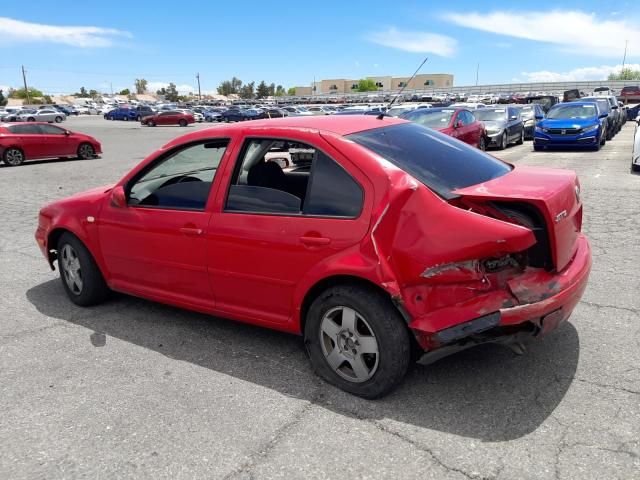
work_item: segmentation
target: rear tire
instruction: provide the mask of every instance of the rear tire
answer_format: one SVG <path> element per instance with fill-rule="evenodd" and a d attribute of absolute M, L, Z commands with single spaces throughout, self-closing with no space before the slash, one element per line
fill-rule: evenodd
<path fill-rule="evenodd" d="M 57 123 L 61 123 L 63 120 L 64 119 L 60 116 L 56 116 L 55 118 L 55 122 Z"/>
<path fill-rule="evenodd" d="M 57 245 L 58 259 L 58 266 L 62 283 L 66 293 L 71 301 L 80 306 L 88 306 L 98 304 L 106 299 L 110 291 L 101 273 L 90 252 L 78 238 L 69 233 L 62 233 Z"/>
<path fill-rule="evenodd" d="M 17 148 L 10 148 L 4 151 L 3 159 L 4 163 L 9 166 L 18 166 L 22 164 L 25 160 L 25 156 L 23 151 Z"/>
<path fill-rule="evenodd" d="M 124 119 L 125 121 L 129 121 L 130 120 L 129 116 L 125 116 Z"/>
<path fill-rule="evenodd" d="M 30 122 L 35 122 L 35 118 L 33 117 L 28 117 L 28 119 L 26 119 Z"/>
<path fill-rule="evenodd" d="M 486 141 L 483 135 L 480 138 L 479 142 L 478 147 L 481 151 L 486 151 Z"/>
<path fill-rule="evenodd" d="M 155 127 L 156 125 L 156 123 L 152 120 L 148 121 L 147 120 L 147 125 L 150 127 Z"/>
<path fill-rule="evenodd" d="M 182 127 L 186 127 L 187 125 L 187 121 L 183 119 L 182 118 L 179 122 L 179 126 Z"/>
<path fill-rule="evenodd" d="M 534 150 L 534 151 L 538 152 L 543 151 L 544 147 L 535 145 L 533 146 Z"/>
<path fill-rule="evenodd" d="M 632 162 L 631 167 L 631 171 L 634 172 L 640 172 L 640 165 L 634 164 Z"/>
<path fill-rule="evenodd" d="M 325 290 L 312 303 L 307 314 L 304 332 L 306 346 L 313 368 L 318 375 L 330 383 L 350 393 L 369 399 L 381 397 L 395 388 L 404 378 L 412 358 L 410 334 L 401 316 L 388 297 L 373 289 L 356 285 L 342 285 Z"/>
<path fill-rule="evenodd" d="M 518 141 L 515 143 L 518 145 L 522 145 L 524 142 L 525 136 L 524 127 L 521 131 Z"/>

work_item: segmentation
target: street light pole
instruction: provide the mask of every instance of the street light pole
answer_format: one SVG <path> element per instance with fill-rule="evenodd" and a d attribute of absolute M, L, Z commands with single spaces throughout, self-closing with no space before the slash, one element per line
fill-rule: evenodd
<path fill-rule="evenodd" d="M 200 76 L 198 72 L 196 75 L 198 86 L 198 93 L 199 101 L 201 101 L 201 91 L 200 80 Z"/>
<path fill-rule="evenodd" d="M 478 86 L 479 72 L 479 65 L 480 65 L 478 61 L 477 65 L 476 76 L 476 80 L 475 85 Z"/>

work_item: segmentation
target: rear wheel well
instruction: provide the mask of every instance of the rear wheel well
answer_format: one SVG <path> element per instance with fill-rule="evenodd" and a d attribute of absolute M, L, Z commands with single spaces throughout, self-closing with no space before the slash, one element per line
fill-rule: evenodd
<path fill-rule="evenodd" d="M 409 319 L 408 314 L 401 309 L 388 292 L 376 284 L 363 278 L 349 275 L 335 275 L 323 279 L 314 284 L 307 292 L 303 300 L 300 312 L 300 330 L 304 335 L 305 326 L 309 309 L 313 302 L 324 291 L 333 287 L 345 285 L 357 285 L 378 293 L 389 301 L 404 319 L 409 332 L 412 345 L 412 357 L 415 359 L 419 358 L 423 351 L 419 345 L 412 330 L 408 328 Z"/>

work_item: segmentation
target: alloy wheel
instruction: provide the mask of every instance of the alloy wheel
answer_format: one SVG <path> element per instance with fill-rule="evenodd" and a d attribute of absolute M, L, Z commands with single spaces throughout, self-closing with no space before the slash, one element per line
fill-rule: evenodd
<path fill-rule="evenodd" d="M 379 359 L 378 343 L 372 329 L 363 317 L 353 309 L 345 306 L 339 306 L 331 309 L 324 314 L 320 324 L 320 342 L 325 359 L 332 370 L 345 380 L 355 383 L 361 383 L 370 379 L 375 373 L 378 367 Z"/>
<path fill-rule="evenodd" d="M 81 295 L 83 287 L 82 272 L 79 258 L 75 250 L 69 244 L 65 244 L 62 249 L 60 256 L 60 263 L 62 272 L 67 286 L 74 295 Z"/>
<path fill-rule="evenodd" d="M 88 144 L 83 144 L 79 147 L 78 152 L 78 156 L 82 159 L 88 159 L 94 156 L 94 150 L 92 146 Z"/>
<path fill-rule="evenodd" d="M 24 155 L 22 151 L 15 149 L 10 149 L 5 152 L 4 160 L 8 164 L 12 166 L 17 166 L 23 163 L 24 159 Z"/>

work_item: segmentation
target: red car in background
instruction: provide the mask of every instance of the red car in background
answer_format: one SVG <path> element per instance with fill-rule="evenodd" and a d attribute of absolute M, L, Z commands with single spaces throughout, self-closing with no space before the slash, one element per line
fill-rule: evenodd
<path fill-rule="evenodd" d="M 41 209 L 35 238 L 50 267 L 56 260 L 68 299 L 81 306 L 98 304 L 114 290 L 202 312 L 302 335 L 312 364 L 319 376 L 347 391 L 370 399 L 384 395 L 402 381 L 412 360 L 425 353 L 431 358 L 495 340 L 521 351 L 524 338 L 542 337 L 567 320 L 585 290 L 591 266 L 590 244 L 581 232 L 582 210 L 579 184 L 575 172 L 508 164 L 434 130 L 394 117 L 328 115 L 261 120 L 200 130 L 175 139 L 149 156 L 114 185 L 103 186 L 50 204 Z M 273 157 L 295 156 L 295 166 L 283 169 Z"/>
<path fill-rule="evenodd" d="M 486 150 L 487 142 L 486 133 L 484 125 L 476 119 L 471 111 L 461 108 L 422 108 L 403 113 L 399 117 L 439 131 L 445 134 L 482 150 Z"/>
<path fill-rule="evenodd" d="M 55 158 L 76 157 L 82 159 L 92 158 L 102 153 L 100 142 L 88 135 L 72 131 L 44 122 L 30 122 L 26 123 L 10 123 L 0 124 L 0 157 L 8 166 L 17 166 L 28 160 Z"/>
<path fill-rule="evenodd" d="M 636 85 L 637 86 L 627 86 L 623 87 L 620 93 L 619 98 L 623 101 L 629 102 L 630 101 L 636 101 L 634 102 L 640 101 L 640 86 Z"/>
<path fill-rule="evenodd" d="M 153 127 L 160 125 L 178 125 L 182 127 L 186 127 L 189 124 L 195 123 L 195 119 L 193 115 L 179 111 L 162 111 L 153 115 L 142 117 L 141 124 Z"/>

